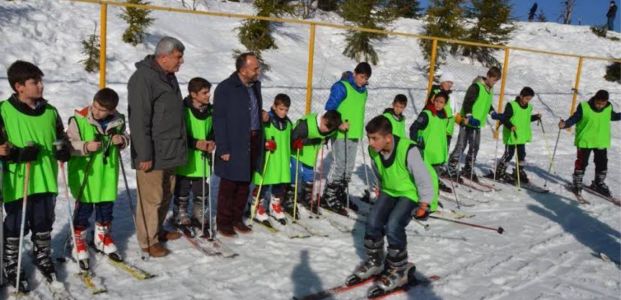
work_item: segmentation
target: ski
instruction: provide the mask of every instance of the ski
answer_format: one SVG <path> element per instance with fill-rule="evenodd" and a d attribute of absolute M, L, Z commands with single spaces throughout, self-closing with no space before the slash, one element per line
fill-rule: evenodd
<path fill-rule="evenodd" d="M 93 295 L 101 294 L 107 292 L 107 289 L 97 280 L 95 278 L 91 272 L 87 271 L 80 271 L 80 272 L 76 274 L 84 285 L 91 293 Z"/>
<path fill-rule="evenodd" d="M 269 233 L 274 234 L 278 233 L 279 231 L 278 229 L 273 226 L 269 220 L 261 221 L 254 219 L 253 222 L 257 224 L 261 225 L 262 228 L 266 229 Z"/>
<path fill-rule="evenodd" d="M 214 248 L 202 245 L 196 238 L 185 234 L 181 234 L 187 242 L 194 248 L 200 252 L 207 256 L 216 256 L 221 255 L 221 252 L 220 252 L 215 249 Z"/>
<path fill-rule="evenodd" d="M 293 239 L 298 239 L 307 238 L 311 236 L 311 234 L 301 226 L 294 226 L 297 224 L 285 221 L 284 223 L 272 216 L 272 218 L 276 220 L 277 222 L 271 225 L 274 227 L 278 229 L 286 234 L 288 238 Z"/>
<path fill-rule="evenodd" d="M 374 281 L 375 277 L 371 277 L 352 285 L 341 284 L 341 285 L 331 288 L 312 294 L 304 296 L 300 298 L 293 297 L 298 300 L 317 300 L 329 298 L 334 296 L 351 290 L 360 287 L 366 286 Z"/>
<path fill-rule="evenodd" d="M 621 265 L 621 263 L 618 261 L 611 259 L 609 256 L 602 252 L 597 253 L 593 252 L 592 255 L 601 259 L 605 262 L 615 264 L 617 267 Z"/>
<path fill-rule="evenodd" d="M 575 196 L 578 203 L 584 205 L 585 205 L 592 204 L 584 198 L 581 194 L 576 193 L 572 190 L 572 186 L 568 184 L 565 184 L 564 187 Z"/>
<path fill-rule="evenodd" d="M 527 183 L 521 183 L 519 187 L 533 192 L 540 193 L 547 193 L 551 192 L 547 189 L 529 182 Z M 515 182 L 501 181 L 497 179 L 495 182 L 515 187 Z M 493 182 L 494 174 L 492 171 L 489 171 L 489 173 L 483 176 L 485 178 Z"/>
<path fill-rule="evenodd" d="M 614 205 L 621 206 L 621 201 L 620 199 L 615 197 L 609 196 L 604 195 L 593 189 L 589 186 L 584 186 L 584 188 L 582 188 L 591 194 L 597 196 L 614 204 Z"/>
<path fill-rule="evenodd" d="M 407 291 L 413 288 L 420 286 L 424 286 L 426 287 L 431 285 L 435 281 L 441 279 L 441 276 L 433 275 L 426 278 L 414 278 L 413 282 L 387 292 L 379 295 L 366 298 L 369 299 L 384 299 L 401 294 L 407 293 Z"/>
<path fill-rule="evenodd" d="M 138 280 L 144 280 L 152 278 L 157 276 L 139 268 L 124 261 L 122 257 L 116 253 L 107 254 L 99 249 L 97 249 L 93 243 L 89 243 L 89 249 L 99 256 L 104 257 L 109 264 L 117 269 L 126 273 L 134 278 Z"/>
<path fill-rule="evenodd" d="M 475 216 L 475 214 L 469 213 L 459 210 L 438 210 L 432 213 L 440 216 L 452 218 L 456 219 L 471 218 Z"/>
<path fill-rule="evenodd" d="M 486 193 L 495 191 L 495 188 L 491 185 L 483 184 L 479 182 L 471 180 L 468 178 L 462 176 L 461 178 L 463 182 L 459 184 L 461 184 L 468 187 L 478 191 Z"/>
<path fill-rule="evenodd" d="M 290 224 L 293 225 L 298 226 L 303 229 L 310 234 L 314 236 L 326 237 L 330 236 L 329 235 L 323 232 L 317 230 L 305 222 L 300 218 L 296 219 L 291 215 L 287 213 L 287 216 L 290 220 Z M 298 210 L 298 215 L 299 217 L 300 213 Z"/>
<path fill-rule="evenodd" d="M 51 281 L 46 280 L 48 279 L 44 279 L 45 284 L 52 295 L 52 299 L 57 300 L 70 300 L 75 299 L 67 290 L 65 286 L 54 277 L 55 278 Z"/>
<path fill-rule="evenodd" d="M 329 223 L 339 231 L 345 233 L 349 233 L 353 232 L 353 227 L 348 226 L 337 221 L 332 218 L 332 216 L 338 216 L 338 218 L 344 218 L 352 220 L 350 217 L 339 214 L 330 210 L 324 208 L 320 208 L 319 210 L 320 214 L 314 216 L 328 220 Z M 330 215 L 330 217 L 327 216 Z"/>
<path fill-rule="evenodd" d="M 204 242 L 203 245 L 204 246 L 213 248 L 215 251 L 219 252 L 219 255 L 225 258 L 233 258 L 239 256 L 239 254 L 230 248 L 217 238 L 210 239 L 206 237 L 202 236 L 201 235 L 201 240 Z"/>
<path fill-rule="evenodd" d="M 461 205 L 460 206 L 470 207 L 474 207 L 475 205 L 476 204 L 466 201 L 462 200 L 458 201 L 453 197 L 447 197 L 446 195 L 442 194 L 440 194 L 440 199 L 441 197 L 444 201 L 445 200 Z"/>

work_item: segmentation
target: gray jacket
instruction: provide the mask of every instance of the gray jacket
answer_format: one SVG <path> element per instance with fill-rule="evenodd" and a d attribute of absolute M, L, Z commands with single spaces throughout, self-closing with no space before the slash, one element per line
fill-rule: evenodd
<path fill-rule="evenodd" d="M 153 55 L 149 55 L 143 60 L 135 64 L 137 69 L 130 78 L 128 84 L 128 110 L 131 145 L 132 168 L 135 168 L 139 162 L 153 160 L 153 169 L 159 170 L 172 168 L 183 165 L 187 162 L 187 140 L 184 113 L 183 100 L 177 79 L 174 74 L 167 74 L 157 64 Z"/>

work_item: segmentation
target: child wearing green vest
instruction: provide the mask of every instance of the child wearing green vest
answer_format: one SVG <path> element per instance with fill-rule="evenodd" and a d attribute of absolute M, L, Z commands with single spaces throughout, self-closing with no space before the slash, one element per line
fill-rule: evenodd
<path fill-rule="evenodd" d="M 445 104 L 449 94 L 443 91 L 439 91 L 428 103 L 415 122 L 413 122 L 410 128 L 410 139 L 417 142 L 418 146 L 421 150 L 424 161 L 432 165 L 437 174 L 443 174 L 448 158 L 448 148 L 447 144 L 448 140 L 445 138 L 448 119 L 445 108 Z M 452 190 L 438 178 L 438 183 L 440 190 L 450 193 Z"/>
<path fill-rule="evenodd" d="M 473 168 L 475 164 L 480 142 L 480 130 L 485 127 L 487 115 L 491 113 L 492 119 L 498 120 L 499 116 L 492 107 L 493 93 L 493 88 L 495 84 L 501 77 L 501 70 L 497 67 L 491 67 L 487 73 L 487 77 L 478 77 L 475 81 L 468 89 L 465 96 L 460 113 L 456 118 L 460 127 L 456 145 L 449 158 L 448 170 L 450 178 L 454 178 L 459 175 L 477 182 L 478 178 Z M 457 167 L 467 146 L 468 148 L 467 154 L 464 158 L 465 164 L 460 174 L 457 174 Z"/>
<path fill-rule="evenodd" d="M 56 277 L 54 264 L 51 255 L 51 232 L 55 217 L 54 211 L 57 192 L 58 162 L 66 162 L 69 158 L 70 152 L 62 121 L 56 108 L 43 98 L 43 72 L 33 63 L 22 61 L 15 61 L 7 70 L 8 81 L 15 93 L 7 100 L 0 102 L 0 128 L 3 128 L 9 147 L 9 153 L 4 158 L 2 191 L 6 216 L 4 220 L 4 274 L 8 282 L 19 290 L 24 292 L 28 290 L 27 277 L 22 270 L 17 270 L 20 238 L 26 236 L 30 230 L 33 244 L 33 260 L 36 266 L 48 281 L 54 281 Z M 27 204 L 26 211 L 22 212 L 25 185 L 25 174 L 29 166 L 29 179 L 26 186 Z M 21 214 L 25 213 L 24 235 L 21 237 Z M 18 271 L 20 274 L 20 283 L 16 283 Z"/>
<path fill-rule="evenodd" d="M 346 284 L 351 285 L 364 280 L 373 276 L 380 276 L 374 287 L 369 290 L 370 295 L 390 291 L 404 285 L 411 280 L 415 270 L 414 264 L 408 263 L 406 227 L 412 218 L 412 211 L 416 209 L 415 218 L 424 220 L 437 204 L 437 187 L 433 187 L 436 176 L 430 165 L 424 162 L 414 142 L 410 140 L 393 135 L 390 122 L 385 116 L 381 115 L 372 119 L 366 126 L 366 130 L 369 141 L 369 154 L 373 163 L 374 171 L 378 176 L 380 182 L 379 195 L 369 212 L 364 239 L 364 245 L 368 258 L 346 279 Z M 384 259 L 384 237 L 388 238 L 387 254 Z"/>
<path fill-rule="evenodd" d="M 397 94 L 392 103 L 392 108 L 385 109 L 383 115 L 387 117 L 391 123 L 393 130 L 393 134 L 402 137 L 406 137 L 405 126 L 405 117 L 403 113 L 407 105 L 407 97 L 402 94 Z"/>
<path fill-rule="evenodd" d="M 317 210 L 316 205 L 311 205 L 313 188 L 314 172 L 314 168 L 316 164 L 320 148 L 326 140 L 333 136 L 338 127 L 341 123 L 341 116 L 338 111 L 332 110 L 326 112 L 321 115 L 316 113 L 310 113 L 298 120 L 291 134 L 292 145 L 291 162 L 291 179 L 292 185 L 289 189 L 290 195 L 285 203 L 284 208 L 289 214 L 293 216 L 293 192 L 295 188 L 295 170 L 298 169 L 298 175 L 301 180 L 303 185 L 300 203 L 307 208 Z M 296 158 L 297 149 L 300 149 L 299 158 L 299 162 Z"/>
<path fill-rule="evenodd" d="M 258 187 L 261 183 L 262 185 L 256 211 L 255 220 L 262 223 L 268 222 L 268 205 L 271 209 L 271 215 L 280 222 L 284 224 L 286 220 L 281 202 L 284 198 L 287 188 L 291 182 L 290 162 L 291 150 L 291 131 L 293 127 L 292 123 L 287 116 L 291 101 L 289 96 L 285 94 L 278 94 L 275 98 L 269 116 L 269 121 L 263 125 L 264 135 L 266 139 L 265 148 L 266 149 L 260 171 L 264 173 L 255 172 L 252 179 L 255 186 L 253 196 L 257 197 Z M 266 199 L 265 195 L 269 190 L 271 193 L 271 199 Z M 263 165 L 268 159 L 269 154 L 269 160 L 263 170 Z"/>
<path fill-rule="evenodd" d="M 503 142 L 505 145 L 505 151 L 496 167 L 496 180 L 512 183 L 516 181 L 518 175 L 515 168 L 512 176 L 506 173 L 507 164 L 512 160 L 517 147 L 517 154 L 516 163 L 519 167 L 519 178 L 521 183 L 528 183 L 529 181 L 522 164 L 526 156 L 525 144 L 530 142 L 532 138 L 532 131 L 530 123 L 541 120 L 541 114 L 532 114 L 533 105 L 529 103 L 534 95 L 534 90 L 529 87 L 524 87 L 514 101 L 507 103 L 501 117 L 503 128 Z"/>
<path fill-rule="evenodd" d="M 67 134 L 71 143 L 72 156 L 68 163 L 68 182 L 72 196 L 77 201 L 73 220 L 75 240 L 76 244 L 73 250 L 73 254 L 84 269 L 89 269 L 88 258 L 87 231 L 90 226 L 89 219 L 95 210 L 94 246 L 97 250 L 104 253 L 114 259 L 121 260 L 111 235 L 111 225 L 113 218 L 113 206 L 117 196 L 117 186 L 119 171 L 120 150 L 124 149 L 129 143 L 129 137 L 125 132 L 125 116 L 116 111 L 119 99 L 118 94 L 110 88 L 103 88 L 95 94 L 91 105 L 79 110 L 69 119 Z"/>
<path fill-rule="evenodd" d="M 454 82 L 453 74 L 448 71 L 444 71 L 441 75 L 441 82 L 437 85 L 433 85 L 427 99 L 427 103 L 431 103 L 434 97 L 441 91 L 445 92 L 448 97 L 445 102 L 444 110 L 448 120 L 447 123 L 446 138 L 447 136 L 447 148 L 450 148 L 450 145 L 454 131 L 455 120 L 454 115 L 452 100 L 450 96 Z"/>
<path fill-rule="evenodd" d="M 577 158 L 575 162 L 575 167 L 573 175 L 573 192 L 577 194 L 581 194 L 582 188 L 582 181 L 584 174 L 591 152 L 594 152 L 595 173 L 595 177 L 590 187 L 593 190 L 607 197 L 612 197 L 608 186 L 604 183 L 607 173 L 607 150 L 611 145 L 611 121 L 617 121 L 621 120 L 621 114 L 613 110 L 612 105 L 609 101 L 609 93 L 605 90 L 599 90 L 590 100 L 580 103 L 575 112 L 570 118 L 565 121 L 561 120 L 558 125 L 560 129 L 569 128 L 574 125 L 576 125 L 574 144 L 577 148 Z"/>
<path fill-rule="evenodd" d="M 197 77 L 191 79 L 188 84 L 188 96 L 184 100 L 185 119 L 187 132 L 188 148 L 188 160 L 186 164 L 177 168 L 174 193 L 173 210 L 173 220 L 177 226 L 192 226 L 201 228 L 204 223 L 204 207 L 209 199 L 208 190 L 208 182 L 203 182 L 210 174 L 211 163 L 209 155 L 215 147 L 212 118 L 212 107 L 210 100 L 211 83 L 203 78 Z M 193 195 L 191 213 L 189 212 L 190 206 L 190 191 Z"/>

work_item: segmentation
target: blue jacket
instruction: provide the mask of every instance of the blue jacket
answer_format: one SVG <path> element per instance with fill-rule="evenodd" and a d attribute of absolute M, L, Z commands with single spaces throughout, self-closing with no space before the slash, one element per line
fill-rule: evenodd
<path fill-rule="evenodd" d="M 340 80 L 332 85 L 330 93 L 329 98 L 325 106 L 325 110 L 336 110 L 340 104 L 347 96 L 346 89 L 341 80 Z M 362 87 L 357 86 L 354 81 L 353 72 L 347 71 L 344 75 L 349 83 L 360 93 L 366 91 L 366 85 Z"/>
<path fill-rule="evenodd" d="M 216 175 L 220 177 L 233 181 L 251 181 L 250 140 L 250 98 L 247 88 L 241 81 L 237 73 L 235 71 L 230 77 L 222 81 L 217 87 L 214 93 L 213 125 L 214 129 L 216 146 L 216 157 L 214 165 Z M 259 120 L 261 120 L 261 109 L 262 105 L 261 88 L 260 82 L 256 82 L 253 86 L 254 91 L 257 97 Z M 263 146 L 262 130 L 260 130 L 260 141 L 261 139 L 259 158 L 262 157 Z M 224 161 L 219 157 L 224 154 L 230 154 L 230 161 Z"/>

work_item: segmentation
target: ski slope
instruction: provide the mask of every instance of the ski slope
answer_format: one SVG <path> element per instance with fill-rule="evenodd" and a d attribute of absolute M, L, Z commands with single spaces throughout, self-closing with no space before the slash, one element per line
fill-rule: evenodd
<path fill-rule="evenodd" d="M 438 275 L 442 277 L 430 287 L 416 288 L 393 299 L 621 299 L 621 273 L 619 265 L 593 256 L 602 252 L 616 262 L 621 261 L 621 216 L 619 207 L 586 193 L 591 205 L 580 205 L 561 185 L 572 177 L 574 156 L 573 132 L 561 131 L 552 174 L 547 173 L 550 156 L 556 140 L 558 119 L 568 117 L 577 60 L 515 51 L 511 53 L 506 102 L 511 100 L 523 86 L 531 86 L 540 97 L 533 98 L 534 111 L 542 113 L 545 133 L 533 123 L 534 141 L 527 146 L 527 171 L 532 181 L 541 185 L 547 180 L 550 194 L 537 194 L 501 184 L 502 191 L 486 193 L 457 188 L 459 199 L 476 205 L 461 209 L 476 215 L 464 221 L 506 229 L 504 234 L 433 220 L 428 231 L 413 222 L 407 228 L 409 255 L 422 276 Z M 112 267 L 103 260 L 96 260 L 93 271 L 109 292 L 92 297 L 74 275 L 78 267 L 69 261 L 57 267 L 60 278 L 76 299 L 289 299 L 340 285 L 365 255 L 362 245 L 365 223 L 347 219 L 337 220 L 355 230 L 344 234 L 325 221 L 305 220 L 330 236 L 292 239 L 283 234 L 273 235 L 257 227 L 254 233 L 222 241 L 239 253 L 238 257 L 230 259 L 203 256 L 182 239 L 167 244 L 174 253 L 164 258 L 141 261 L 125 190 L 120 180 L 119 198 L 115 205 L 113 235 L 126 260 L 158 276 L 145 281 L 137 281 Z M 84 71 L 79 61 L 83 59 L 80 41 L 93 32 L 99 19 L 99 5 L 40 0 L 40 1 L 0 1 L 0 40 L 3 44 L 0 59 L 0 98 L 5 99 L 12 93 L 6 78 L 6 69 L 14 60 L 21 59 L 37 63 L 45 74 L 45 97 L 58 108 L 65 121 L 75 109 L 88 105 L 97 89 L 98 76 Z M 191 77 L 202 76 L 216 84 L 228 76 L 234 69 L 233 49 L 242 49 L 234 30 L 241 23 L 234 19 L 156 12 L 144 44 L 134 47 L 120 42 L 125 25 L 118 15 L 121 9 L 109 7 L 107 84 L 121 95 L 119 111 L 127 112 L 126 84 L 136 62 L 152 52 L 160 37 L 171 34 L 186 44 L 185 63 L 177 75 L 184 91 Z M 406 110 L 408 125 L 422 109 L 428 75 L 421 70 L 426 65 L 416 39 L 388 38 L 375 44 L 381 60 L 370 80 L 367 120 L 390 105 L 395 93 L 405 93 L 411 101 Z M 272 70 L 262 78 L 265 109 L 269 109 L 270 101 L 278 92 L 288 93 L 293 101 L 289 116 L 294 120 L 303 115 L 305 99 L 308 27 L 297 25 L 277 24 L 274 36 L 279 47 L 263 54 Z M 597 37 L 585 26 L 570 26 L 551 23 L 519 23 L 510 45 L 596 56 L 621 56 L 621 43 Z M 341 54 L 345 38 L 341 30 L 317 28 L 315 51 L 313 111 L 322 110 L 332 83 L 356 64 Z M 615 108 L 621 111 L 621 85 L 603 80 L 605 63 L 585 60 L 580 84 L 581 100 L 586 100 L 599 89 L 609 90 Z M 454 98 L 459 108 L 465 90 L 476 75 L 484 75 L 485 68 L 467 59 L 449 57 L 443 69 L 454 73 L 456 78 Z M 614 194 L 621 195 L 621 123 L 613 123 L 607 182 Z M 53 241 L 55 256 L 61 256 L 67 232 L 67 200 L 61 192 L 57 201 Z M 479 174 L 493 166 L 494 158 L 501 155 L 503 144 L 496 145 L 488 126 L 483 132 L 477 166 Z M 207 0 L 198 9 L 247 13 L 254 11 L 249 4 Z M 26 270 L 35 289 L 31 296 L 36 299 L 51 299 L 50 295 L 26 255 Z M 366 186 L 362 152 L 358 152 L 356 172 L 349 190 L 354 197 L 359 197 Z M 390 26 L 393 30 L 421 32 L 421 21 L 401 19 Z M 361 288 L 335 297 L 339 299 L 364 299 L 365 289 Z M 332 22 L 342 22 L 339 16 L 321 13 L 314 18 Z M 135 174 L 132 169 L 128 173 L 131 193 L 135 202 Z M 154 4 L 180 7 L 180 1 L 152 0 Z M 594 165 L 590 162 L 585 178 L 585 185 L 592 181 Z M 129 152 L 125 151 L 124 162 L 129 166 Z M 444 205 L 451 209 L 456 203 L 444 201 Z M 3 289 L 0 299 L 9 296 Z M 502 61 L 502 52 L 495 56 Z M 28 238 L 26 248 L 32 248 Z"/>

